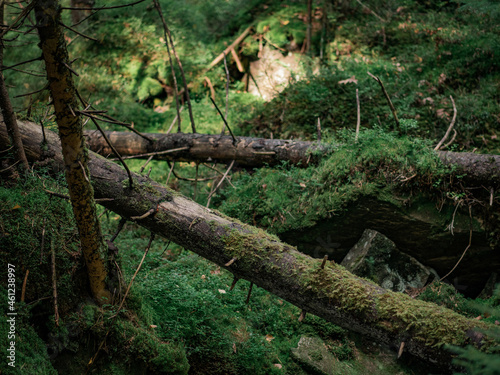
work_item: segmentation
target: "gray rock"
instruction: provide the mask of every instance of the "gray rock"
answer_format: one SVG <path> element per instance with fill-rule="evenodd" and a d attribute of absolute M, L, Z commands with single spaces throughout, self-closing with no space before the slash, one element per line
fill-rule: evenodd
<path fill-rule="evenodd" d="M 335 374 L 334 368 L 337 361 L 333 355 L 328 350 L 324 342 L 319 338 L 302 335 L 296 348 L 291 349 L 292 356 L 307 372 L 312 374 L 331 375 Z"/>
<path fill-rule="evenodd" d="M 435 278 L 435 274 L 429 269 L 414 258 L 398 250 L 392 241 L 377 231 L 366 229 L 357 244 L 350 250 L 341 263 L 345 268 L 356 275 L 370 279 L 386 289 L 398 292 L 403 292 L 408 289 L 415 288 L 422 288 L 429 281 Z"/>

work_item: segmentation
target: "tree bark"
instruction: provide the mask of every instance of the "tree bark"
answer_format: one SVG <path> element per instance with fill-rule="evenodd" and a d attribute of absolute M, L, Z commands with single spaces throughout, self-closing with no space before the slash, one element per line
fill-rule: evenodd
<path fill-rule="evenodd" d="M 147 158 L 153 153 L 158 153 L 154 158 L 161 160 L 205 162 L 209 161 L 225 163 L 235 160 L 240 166 L 253 168 L 267 165 L 271 166 L 286 162 L 296 165 L 306 167 L 328 152 L 331 146 L 314 142 L 244 137 L 237 137 L 238 142 L 235 147 L 231 137 L 227 136 L 196 134 L 146 134 L 149 138 L 154 139 L 153 143 L 148 141 L 134 133 L 108 131 L 107 135 L 119 153 L 123 156 L 133 156 Z M 489 155 L 464 152 L 447 152 L 439 151 L 438 155 L 444 164 L 455 166 L 457 174 L 466 174 L 469 181 L 494 187 L 500 187 L 500 155 Z M 86 131 L 85 135 L 90 149 L 104 156 L 112 155 L 112 151 L 108 147 L 101 134 L 96 131 Z M 169 150 L 174 152 L 162 153 Z M 173 149 L 182 149 L 177 152 Z"/>
<path fill-rule="evenodd" d="M 376 342 L 389 345 L 397 350 L 404 341 L 404 351 L 450 372 L 452 355 L 443 348 L 443 344 L 465 345 L 470 343 L 490 345 L 476 329 L 487 326 L 482 322 L 467 318 L 431 303 L 415 300 L 406 295 L 387 291 L 371 282 L 352 275 L 339 265 L 329 262 L 323 270 L 320 266 L 322 261 L 307 256 L 263 231 L 230 218 L 217 211 L 205 208 L 175 192 L 143 176 L 135 175 L 134 189 L 129 189 L 127 173 L 119 166 L 91 153 L 89 166 L 96 197 L 113 199 L 102 204 L 125 218 L 142 217 L 135 222 L 155 233 L 159 234 L 229 270 L 236 278 L 250 281 L 306 311 L 343 327 L 371 337 Z M 41 147 L 42 135 L 38 128 L 34 129 L 23 124 L 21 129 L 29 157 L 37 159 L 44 154 Z M 56 157 L 50 161 L 54 167 L 62 168 L 59 147 L 55 135 L 48 133 L 48 152 L 54 152 Z M 1 123 L 0 128 L 0 144 L 4 144 L 7 138 L 5 128 Z M 153 213 L 144 216 L 149 210 Z"/>
<path fill-rule="evenodd" d="M 92 294 L 99 303 L 110 302 L 110 294 L 106 287 L 107 269 L 107 247 L 104 241 L 97 215 L 93 189 L 89 179 L 90 175 L 87 165 L 88 155 L 83 134 L 83 128 L 81 118 L 75 114 L 79 107 L 76 98 L 76 91 L 73 81 L 66 45 L 60 24 L 61 23 L 60 6 L 58 0 L 46 0 L 42 2 L 36 2 L 35 12 L 43 57 L 46 66 L 47 78 L 56 116 L 61 144 L 67 183 L 72 206 L 79 232 L 83 252 L 87 267 Z"/>
<path fill-rule="evenodd" d="M 317 157 L 310 154 L 314 149 L 324 153 L 329 147 L 325 145 L 318 145 L 311 142 L 294 141 L 245 137 L 237 137 L 237 145 L 233 146 L 233 140 L 231 136 L 177 133 L 167 135 L 155 133 L 146 135 L 155 141 L 151 142 L 135 134 L 126 132 L 106 132 L 106 134 L 119 153 L 123 156 L 134 156 L 153 153 L 159 153 L 155 156 L 155 160 L 164 160 L 229 163 L 234 160 L 242 167 L 261 167 L 265 165 L 275 165 L 285 161 L 295 165 L 307 166 Z M 85 135 L 90 149 L 104 156 L 111 156 L 112 152 L 103 139 L 101 134 L 95 131 L 86 131 Z M 146 155 L 141 158 L 147 158 L 151 155 Z M 182 149 L 177 152 L 173 149 Z M 174 152 L 164 152 L 170 150 Z"/>

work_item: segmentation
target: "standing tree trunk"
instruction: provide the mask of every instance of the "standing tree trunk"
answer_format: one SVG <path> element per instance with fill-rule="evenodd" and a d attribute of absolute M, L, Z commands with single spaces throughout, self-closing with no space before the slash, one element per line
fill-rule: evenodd
<path fill-rule="evenodd" d="M 4 121 L 7 127 L 11 141 L 13 146 L 17 161 L 22 163 L 25 169 L 29 169 L 29 165 L 24 150 L 17 124 L 17 122 L 7 90 L 3 75 L 3 74 L 0 70 L 0 106 Z M 4 24 L 4 3 L 2 0 L 0 7 L 0 24 Z M 0 69 L 3 68 L 3 40 L 0 40 Z"/>
<path fill-rule="evenodd" d="M 45 63 L 50 92 L 53 100 L 62 148 L 69 193 L 79 233 L 82 248 L 87 267 L 91 290 L 98 302 L 103 303 L 110 300 L 110 292 L 106 289 L 107 267 L 107 247 L 104 241 L 96 212 L 93 189 L 89 179 L 90 175 L 87 165 L 88 159 L 88 151 L 85 147 L 81 117 L 77 116 L 78 104 L 76 98 L 76 92 L 72 77 L 72 72 L 69 66 L 68 52 L 60 24 L 61 23 L 60 6 L 58 0 L 46 0 L 35 5 L 36 18 L 43 56 Z"/>

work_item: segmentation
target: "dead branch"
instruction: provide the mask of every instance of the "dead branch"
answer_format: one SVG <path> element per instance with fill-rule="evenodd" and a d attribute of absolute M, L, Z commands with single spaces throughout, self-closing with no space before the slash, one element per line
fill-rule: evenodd
<path fill-rule="evenodd" d="M 379 77 L 375 76 L 369 72 L 367 72 L 371 77 L 379 83 L 388 103 L 396 123 L 396 128 L 400 133 L 400 124 L 399 120 L 397 116 L 397 112 L 385 88 L 382 82 Z"/>
<path fill-rule="evenodd" d="M 454 112 L 452 120 L 445 134 L 438 144 L 435 146 L 434 150 L 436 151 L 440 149 L 442 145 L 446 140 L 448 138 L 451 131 L 452 130 L 456 120 L 457 115 L 457 111 L 455 103 L 452 96 L 450 94 L 450 98 L 453 106 L 453 110 Z"/>
<path fill-rule="evenodd" d="M 224 123 L 228 130 L 233 140 L 233 145 L 236 146 L 237 142 L 237 141 L 232 131 L 222 113 L 216 103 L 212 98 L 210 98 L 212 102 L 217 110 Z"/>
<path fill-rule="evenodd" d="M 153 0 L 153 1 L 163 25 L 164 33 L 164 38 L 165 44 L 167 48 L 167 52 L 172 73 L 174 84 L 174 94 L 175 98 L 177 115 L 176 118 L 178 122 L 178 132 L 181 132 L 181 117 L 180 115 L 182 108 L 180 108 L 179 99 L 179 93 L 177 80 L 172 60 L 167 32 L 168 27 L 162 12 L 161 7 L 157 0 Z M 167 133 L 167 135 L 170 131 L 170 128 Z M 174 120 L 173 124 L 176 121 Z"/>
<path fill-rule="evenodd" d="M 235 39 L 233 43 L 229 46 L 217 57 L 211 62 L 208 69 L 210 69 L 216 65 L 223 60 L 225 55 L 226 55 L 240 43 L 244 40 L 251 30 L 253 26 L 253 24 L 246 29 L 242 32 L 239 37 Z"/>
<path fill-rule="evenodd" d="M 54 314 L 54 318 L 56 326 L 59 326 L 59 319 L 58 304 L 57 300 L 58 296 L 57 295 L 57 289 L 56 268 L 55 266 L 56 262 L 56 258 L 54 245 L 54 241 L 52 238 L 51 243 L 51 258 L 52 280 L 53 294 Z"/>
<path fill-rule="evenodd" d="M 114 319 L 119 313 L 127 297 L 131 287 L 138 273 L 141 268 L 144 261 L 148 253 L 152 243 L 155 237 L 155 235 L 152 231 L 149 242 L 146 248 L 142 258 L 139 264 L 130 281 L 125 293 L 119 306 L 115 314 L 108 319 Z"/>

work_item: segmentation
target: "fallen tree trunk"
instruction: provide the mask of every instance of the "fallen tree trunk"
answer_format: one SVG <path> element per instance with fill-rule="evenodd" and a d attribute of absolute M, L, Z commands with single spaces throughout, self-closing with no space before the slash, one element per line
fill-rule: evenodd
<path fill-rule="evenodd" d="M 337 264 L 330 262 L 323 268 L 320 261 L 307 256 L 263 231 L 230 218 L 217 211 L 204 208 L 185 197 L 140 175 L 134 175 L 134 188 L 129 187 L 126 172 L 119 166 L 91 152 L 89 167 L 96 198 L 109 198 L 102 205 L 128 219 L 135 217 L 138 224 L 173 241 L 178 244 L 227 269 L 237 278 L 250 281 L 306 311 L 319 316 L 342 327 L 369 336 L 378 343 L 389 345 L 398 350 L 404 342 L 404 351 L 449 371 L 450 372 L 452 355 L 442 347 L 445 343 L 462 346 L 470 343 L 488 346 L 488 341 L 476 330 L 487 326 L 476 320 L 468 319 L 454 312 L 430 303 L 415 300 L 406 295 L 389 292 L 369 281 L 356 277 Z M 55 133 L 47 132 L 47 144 L 42 147 L 43 138 L 40 130 L 21 122 L 20 129 L 28 158 L 33 161 L 49 155 L 48 163 L 59 169 L 63 168 L 59 142 Z M 9 141 L 3 122 L 0 126 L 0 146 L 4 148 Z"/>
<path fill-rule="evenodd" d="M 236 147 L 231 136 L 176 133 L 166 135 L 157 133 L 146 134 L 153 142 L 147 140 L 134 133 L 108 131 L 106 133 L 113 145 L 122 156 L 133 156 L 137 158 L 147 158 L 154 154 L 156 160 L 186 161 L 205 162 L 210 161 L 224 163 L 228 163 L 234 160 L 240 165 L 246 167 L 261 167 L 267 165 L 273 166 L 285 161 L 292 164 L 306 167 L 331 149 L 330 145 L 314 142 L 244 137 L 238 137 Z M 487 155 L 462 152 L 437 152 L 444 164 L 455 166 L 458 174 L 466 174 L 469 180 L 479 184 L 495 187 L 500 186 L 500 155 Z M 90 149 L 104 156 L 111 156 L 112 152 L 100 133 L 96 131 L 86 131 L 87 141 Z"/>
<path fill-rule="evenodd" d="M 276 165 L 283 161 L 289 162 L 295 165 L 307 166 L 311 160 L 311 152 L 317 149 L 322 152 L 326 152 L 327 146 L 314 144 L 310 142 L 294 141 L 245 137 L 237 137 L 237 144 L 233 145 L 233 138 L 229 136 L 183 133 L 162 134 L 158 133 L 146 133 L 146 137 L 153 140 L 152 142 L 134 133 L 124 132 L 107 131 L 106 134 L 117 151 L 124 157 L 131 156 L 138 158 L 147 158 L 154 154 L 155 160 L 210 162 L 228 163 L 234 160 L 242 167 L 260 167 L 266 165 Z M 87 142 L 90 149 L 104 156 L 113 156 L 112 151 L 98 131 L 86 131 Z"/>

